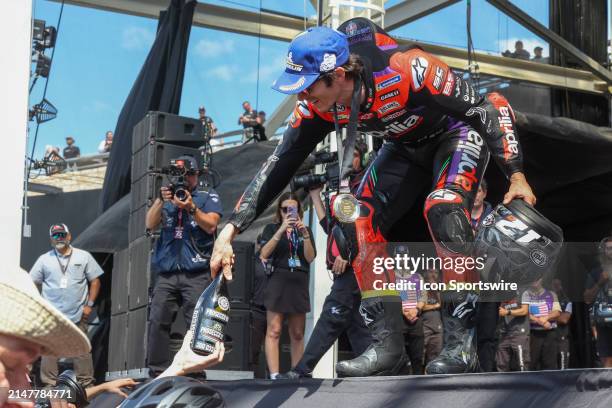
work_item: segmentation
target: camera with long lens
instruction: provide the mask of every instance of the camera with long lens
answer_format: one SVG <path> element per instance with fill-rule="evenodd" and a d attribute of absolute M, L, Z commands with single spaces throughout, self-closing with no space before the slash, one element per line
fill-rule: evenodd
<path fill-rule="evenodd" d="M 192 174 L 196 174 L 198 170 L 197 168 L 192 168 L 190 160 L 176 159 L 170 160 L 170 166 L 166 167 L 162 169 L 162 174 L 166 174 L 170 182 L 166 187 L 178 200 L 183 201 L 187 199 L 190 188 L 185 176 Z"/>
<path fill-rule="evenodd" d="M 52 394 L 54 399 L 64 399 L 73 404 L 78 408 L 87 406 L 87 395 L 85 390 L 82 385 L 78 382 L 74 371 L 70 370 L 66 370 L 59 375 L 56 381 L 56 386 L 50 389 L 47 395 Z M 52 406 L 49 398 L 35 400 L 34 408 L 49 408 Z"/>
<path fill-rule="evenodd" d="M 297 172 L 297 175 L 291 180 L 291 189 L 294 191 L 303 188 L 307 190 L 320 185 L 327 184 L 328 188 L 332 189 L 337 189 L 339 181 L 338 157 L 336 152 L 316 152 L 315 154 L 309 155 Z M 314 173 L 314 165 L 325 164 L 325 171 L 322 173 Z"/>

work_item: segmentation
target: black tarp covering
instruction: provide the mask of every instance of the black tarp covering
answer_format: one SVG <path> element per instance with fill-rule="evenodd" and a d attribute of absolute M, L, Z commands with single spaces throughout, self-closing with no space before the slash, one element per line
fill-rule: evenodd
<path fill-rule="evenodd" d="M 516 112 L 517 125 L 524 154 L 524 165 L 526 176 L 538 199 L 536 207 L 547 217 L 564 229 L 565 241 L 597 242 L 612 230 L 612 129 L 593 126 L 589 124 L 565 118 L 553 118 L 546 116 Z M 488 201 L 495 204 L 500 201 L 507 189 L 507 183 L 496 165 L 491 162 L 485 176 L 489 185 Z"/>
<path fill-rule="evenodd" d="M 51 249 L 49 238 L 49 227 L 55 223 L 66 223 L 74 237 L 79 237 L 85 230 L 89 230 L 98 213 L 97 204 L 100 198 L 100 189 L 96 190 L 86 190 L 55 194 L 47 194 L 28 197 L 28 221 L 31 226 L 31 237 L 21 236 L 21 254 L 20 266 L 26 270 L 30 270 L 38 257 Z"/>
<path fill-rule="evenodd" d="M 102 211 L 106 211 L 116 202 L 130 191 L 131 177 L 132 130 L 148 111 L 158 111 L 178 114 L 179 111 L 187 50 L 196 0 L 172 0 L 168 9 L 161 13 L 155 40 L 144 64 L 125 102 L 117 122 L 102 194 Z"/>
<path fill-rule="evenodd" d="M 130 210 L 130 195 L 128 194 L 120 199 L 101 215 L 93 221 L 87 229 L 77 236 L 73 243 L 74 246 L 88 251 L 94 253 L 114 253 L 128 247 L 128 230 Z"/>

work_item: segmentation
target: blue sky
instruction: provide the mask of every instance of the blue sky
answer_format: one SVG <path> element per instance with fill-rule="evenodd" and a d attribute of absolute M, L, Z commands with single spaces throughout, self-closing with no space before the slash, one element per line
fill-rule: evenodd
<path fill-rule="evenodd" d="M 94 153 L 106 130 L 114 130 L 118 115 L 153 41 L 157 20 L 67 5 L 63 14 L 46 97 L 58 108 L 59 113 L 57 118 L 40 126 L 35 156 L 41 158 L 45 145 L 65 146 L 65 136 L 72 135 L 83 154 Z M 203 104 L 222 132 L 236 130 L 242 101 L 249 100 L 261 110 L 271 113 L 284 97 L 270 89 L 270 84 L 282 70 L 287 44 L 283 42 L 193 27 L 188 52 L 180 115 L 197 117 L 197 107 Z M 545 42 L 499 12 L 484 0 L 473 0 L 473 41 L 477 49 L 495 53 L 504 50 L 517 39 L 522 39 L 530 52 L 536 44 L 545 47 L 544 56 L 549 52 Z M 466 43 L 465 20 L 466 1 L 463 1 L 391 32 L 396 36 L 464 48 Z M 226 7 L 236 7 L 257 11 L 261 3 L 262 8 L 303 16 L 305 6 L 307 17 L 316 14 L 309 1 L 257 0 L 206 1 Z M 34 16 L 56 27 L 61 3 L 44 0 L 34 0 Z M 514 4 L 521 7 L 543 24 L 548 25 L 548 0 L 514 0 Z M 30 106 L 40 101 L 45 82 L 41 79 L 31 94 Z M 34 126 L 32 124 L 28 155 L 31 150 Z M 397 4 L 399 0 L 391 0 L 386 5 Z"/>

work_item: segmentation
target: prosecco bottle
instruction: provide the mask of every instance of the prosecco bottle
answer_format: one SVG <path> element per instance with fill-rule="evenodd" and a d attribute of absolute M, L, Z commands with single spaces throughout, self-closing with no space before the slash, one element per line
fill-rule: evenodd
<path fill-rule="evenodd" d="M 229 320 L 230 304 L 227 288 L 227 284 L 222 272 L 216 277 L 200 296 L 194 310 L 190 328 L 193 334 L 190 346 L 193 351 L 197 354 L 206 356 L 214 352 L 216 343 L 224 341 L 225 328 Z"/>

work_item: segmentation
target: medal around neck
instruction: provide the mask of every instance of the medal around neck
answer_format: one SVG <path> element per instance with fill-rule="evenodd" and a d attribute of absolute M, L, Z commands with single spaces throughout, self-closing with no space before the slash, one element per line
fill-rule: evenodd
<path fill-rule="evenodd" d="M 359 201 L 351 194 L 344 193 L 337 196 L 334 202 L 334 215 L 339 222 L 346 223 L 352 223 L 356 221 L 359 216 Z"/>

